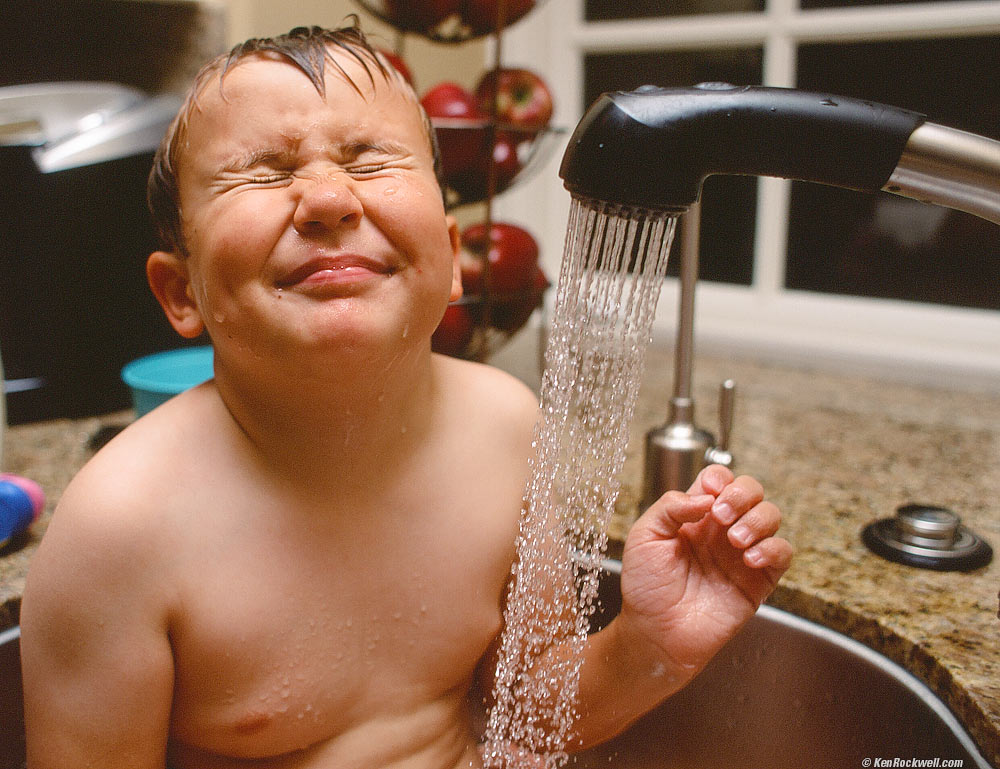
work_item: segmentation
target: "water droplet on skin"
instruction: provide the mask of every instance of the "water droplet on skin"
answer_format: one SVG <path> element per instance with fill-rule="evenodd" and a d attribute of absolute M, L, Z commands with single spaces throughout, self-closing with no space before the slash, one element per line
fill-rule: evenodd
<path fill-rule="evenodd" d="M 386 196 L 391 196 L 397 194 L 397 188 L 392 187 L 388 187 L 382 192 Z"/>

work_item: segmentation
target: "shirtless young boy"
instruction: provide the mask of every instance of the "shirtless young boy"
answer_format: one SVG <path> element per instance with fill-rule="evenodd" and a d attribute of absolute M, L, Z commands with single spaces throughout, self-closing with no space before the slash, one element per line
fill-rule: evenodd
<path fill-rule="evenodd" d="M 330 32 L 300 30 L 273 40 L 253 42 L 205 70 L 170 135 L 152 196 L 166 244 L 147 261 L 150 285 L 178 333 L 191 338 L 206 328 L 215 348 L 215 379 L 177 397 L 130 426 L 93 458 L 65 492 L 33 564 L 21 616 L 30 769 L 266 767 L 447 769 L 478 765 L 473 714 L 488 687 L 525 484 L 537 402 L 526 388 L 498 370 L 431 354 L 430 337 L 449 300 L 460 295 L 457 224 L 445 213 L 436 177 L 432 136 L 414 94 L 353 29 Z M 633 527 L 625 558 L 625 611 L 589 643 L 581 684 L 580 744 L 606 738 L 686 683 L 754 612 L 790 562 L 790 546 L 774 536 L 781 516 L 756 481 L 714 466 L 704 471 L 689 494 L 668 493 Z"/>

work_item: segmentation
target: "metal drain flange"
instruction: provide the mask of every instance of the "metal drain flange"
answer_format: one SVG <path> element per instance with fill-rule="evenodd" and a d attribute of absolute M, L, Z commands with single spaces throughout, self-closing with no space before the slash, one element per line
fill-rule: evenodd
<path fill-rule="evenodd" d="M 921 504 L 908 504 L 897 508 L 895 517 L 877 520 L 863 529 L 862 539 L 866 546 L 875 553 L 889 560 L 915 567 L 943 571 L 967 571 L 979 568 L 989 563 L 993 555 L 991 546 L 964 526 L 956 513 L 946 508 Z"/>

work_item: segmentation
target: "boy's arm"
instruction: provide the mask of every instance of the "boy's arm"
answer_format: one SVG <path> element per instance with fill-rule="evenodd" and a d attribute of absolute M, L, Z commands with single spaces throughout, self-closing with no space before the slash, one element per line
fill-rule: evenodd
<path fill-rule="evenodd" d="M 688 494 L 668 492 L 638 520 L 629 535 L 623 557 L 621 613 L 605 629 L 589 637 L 580 679 L 577 737 L 569 747 L 573 751 L 609 739 L 689 682 L 755 612 L 791 562 L 791 546 L 774 535 L 780 523 L 779 509 L 764 500 L 761 485 L 747 476 L 735 479 L 726 468 L 715 466 L 704 469 Z"/>
<path fill-rule="evenodd" d="M 173 685 L 173 660 L 167 632 L 164 581 L 154 565 L 162 562 L 163 542 L 156 542 L 134 508 L 129 515 L 95 505 L 89 488 L 68 489 L 32 563 L 21 611 L 21 645 L 29 769 L 77 769 L 83 765 L 126 769 L 164 769 Z"/>

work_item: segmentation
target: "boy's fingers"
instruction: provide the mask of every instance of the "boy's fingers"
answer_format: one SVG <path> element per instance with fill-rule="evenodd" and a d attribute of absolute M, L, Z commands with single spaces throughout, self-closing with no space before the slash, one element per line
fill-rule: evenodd
<path fill-rule="evenodd" d="M 732 545 L 740 549 L 744 549 L 763 539 L 773 536 L 779 529 L 781 521 L 781 514 L 779 509 L 772 503 L 765 501 L 754 506 L 734 523 L 729 529 L 727 533 L 728 538 Z"/>
<path fill-rule="evenodd" d="M 715 498 L 709 494 L 690 495 L 679 491 L 668 491 L 659 498 L 647 511 L 647 515 L 651 517 L 651 522 L 656 534 L 661 537 L 673 537 L 683 524 L 701 520 L 710 510 Z"/>
<path fill-rule="evenodd" d="M 717 496 L 728 484 L 732 483 L 735 477 L 731 470 L 721 465 L 713 464 L 702 469 L 687 492 L 692 495 L 707 493 Z"/>
<path fill-rule="evenodd" d="M 759 569 L 768 568 L 776 572 L 774 582 L 788 568 L 792 560 L 793 552 L 791 545 L 784 539 L 777 537 L 769 537 L 743 552 L 743 560 L 749 567 Z"/>
<path fill-rule="evenodd" d="M 762 485 L 755 479 L 749 476 L 740 476 L 722 490 L 719 494 L 712 508 L 713 514 L 718 522 L 723 525 L 730 525 L 738 518 L 764 499 L 764 491 Z"/>

